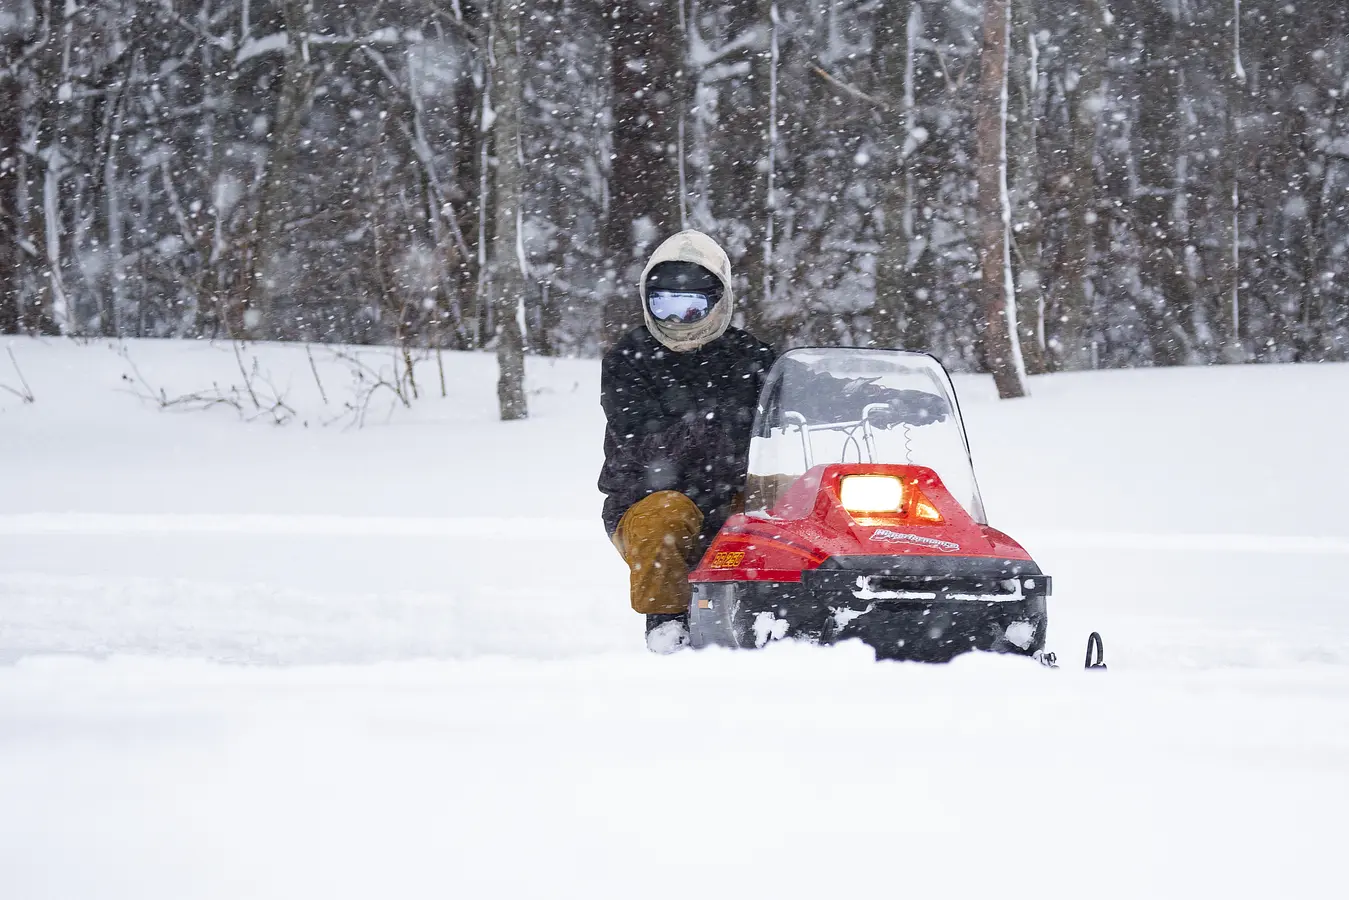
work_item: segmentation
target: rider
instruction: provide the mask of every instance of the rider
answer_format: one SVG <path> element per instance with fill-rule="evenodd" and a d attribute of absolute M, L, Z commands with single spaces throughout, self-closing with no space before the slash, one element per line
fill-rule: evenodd
<path fill-rule="evenodd" d="M 646 645 L 655 652 L 670 652 L 688 643 L 687 617 L 690 595 L 688 572 L 715 533 L 742 500 L 750 432 L 761 387 L 776 355 L 771 347 L 730 324 L 735 308 L 729 257 L 715 240 L 691 229 L 664 240 L 647 263 L 639 285 L 645 323 L 627 333 L 603 356 L 600 399 L 607 418 L 604 442 L 605 458 L 598 487 L 606 496 L 603 512 L 604 525 L 629 568 L 632 609 L 646 615 Z"/>

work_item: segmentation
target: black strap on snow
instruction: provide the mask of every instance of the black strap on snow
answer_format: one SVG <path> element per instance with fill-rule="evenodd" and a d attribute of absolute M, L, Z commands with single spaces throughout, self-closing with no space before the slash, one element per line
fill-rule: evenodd
<path fill-rule="evenodd" d="M 1098 632 L 1092 632 L 1088 638 L 1085 662 L 1085 669 L 1107 669 L 1104 658 L 1104 651 L 1102 638 Z"/>

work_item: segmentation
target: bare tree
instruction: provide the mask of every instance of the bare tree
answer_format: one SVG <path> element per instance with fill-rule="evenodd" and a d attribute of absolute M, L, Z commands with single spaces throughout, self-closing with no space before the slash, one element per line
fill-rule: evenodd
<path fill-rule="evenodd" d="M 915 234 L 916 148 L 916 101 L 913 79 L 917 42 L 922 22 L 922 4 L 914 2 L 895 2 L 882 5 L 875 19 L 876 42 L 879 49 L 877 64 L 880 90 L 890 101 L 881 143 L 885 179 L 882 188 L 883 231 L 881 251 L 877 260 L 876 289 L 871 337 L 876 346 L 905 347 L 911 307 L 914 301 L 911 273 Z M 895 97 L 901 98 L 901 109 L 892 108 Z"/>
<path fill-rule="evenodd" d="M 1059 254 L 1048 303 L 1053 327 L 1047 342 L 1048 367 L 1055 370 L 1089 368 L 1092 364 L 1090 328 L 1093 293 L 1089 280 L 1098 216 L 1096 209 L 1095 162 L 1099 124 L 1105 104 L 1103 82 L 1106 59 L 1105 29 L 1111 17 L 1100 0 L 1091 0 L 1075 13 L 1075 25 L 1071 34 L 1073 49 L 1068 53 L 1065 101 L 1068 105 L 1069 145 L 1064 153 L 1066 164 L 1058 168 L 1058 187 L 1062 191 L 1067 230 Z"/>
<path fill-rule="evenodd" d="M 983 320 L 982 346 L 985 365 L 993 375 L 1001 399 L 1021 397 L 1027 394 L 1025 369 L 1019 343 L 1016 306 L 1010 251 L 1010 203 L 1008 197 L 1006 139 L 1008 102 L 1007 59 L 1009 40 L 1008 0 L 985 0 L 982 63 L 977 106 L 979 247 Z"/>
<path fill-rule="evenodd" d="M 58 323 L 69 311 L 63 289 L 63 232 L 60 205 L 60 180 L 68 163 L 59 136 L 66 92 L 59 85 L 66 85 L 73 35 L 60 31 L 63 14 L 52 5 L 18 2 L 4 7 L 4 26 L 0 36 L 0 147 L 0 219 L 0 239 L 10 246 L 0 260 L 0 307 L 8 299 L 9 312 L 0 311 L 0 323 L 14 319 L 14 331 L 54 335 L 62 332 Z"/>
<path fill-rule="evenodd" d="M 988 297 L 981 290 L 976 87 L 981 74 L 982 3 L 894 0 L 531 0 L 519 6 L 524 174 L 512 220 L 494 207 L 498 154 L 486 36 L 496 0 L 360 3 L 337 0 L 0 0 L 0 331 L 120 336 L 223 336 L 467 349 L 501 345 L 518 318 L 533 352 L 589 355 L 638 319 L 634 283 L 653 242 L 685 224 L 713 232 L 733 256 L 747 325 L 775 344 L 865 342 L 930 350 L 954 369 L 983 369 Z M 1125 366 L 1193 362 L 1333 360 L 1349 357 L 1349 4 L 1276 0 L 1009 0 L 1007 177 L 1019 340 L 1028 370 Z M 523 318 L 499 305 L 489 278 L 498 221 L 507 223 L 506 257 L 529 260 Z"/>
<path fill-rule="evenodd" d="M 13 65 L 0 65 L 0 334 L 18 333 L 21 317 L 20 269 L 24 251 L 17 208 L 22 134 L 21 113 L 21 95 L 18 71 Z M 24 29 L 20 14 L 23 4 L 13 0 L 4 0 L 0 5 L 0 63 L 8 62 L 11 56 L 23 43 Z"/>
<path fill-rule="evenodd" d="M 1158 364 L 1177 365 L 1190 361 L 1192 341 L 1181 323 L 1190 316 L 1194 295 L 1183 266 L 1188 235 L 1181 233 L 1176 214 L 1177 182 L 1176 165 L 1180 140 L 1180 66 L 1175 58 L 1177 25 L 1164 0 L 1127 0 L 1114 11 L 1123 24 L 1133 30 L 1133 45 L 1137 53 L 1138 140 L 1132 210 L 1135 217 L 1134 230 L 1140 242 L 1140 271 L 1145 283 L 1156 292 L 1158 300 L 1140 304 Z"/>
<path fill-rule="evenodd" d="M 495 118 L 493 123 L 497 161 L 494 179 L 496 222 L 491 251 L 490 269 L 495 318 L 496 353 L 499 367 L 498 396 L 501 420 L 515 420 L 527 417 L 527 404 L 524 386 L 524 348 L 522 326 L 526 282 L 522 227 L 523 166 L 521 132 L 523 101 L 520 49 L 520 6 L 524 0 L 496 0 L 489 51 Z"/>
<path fill-rule="evenodd" d="M 291 178 L 300 128 L 311 83 L 308 58 L 309 22 L 314 8 L 311 0 L 279 0 L 284 27 L 285 61 L 279 76 L 274 109 L 270 121 L 269 144 L 254 227 L 249 243 L 250 255 L 246 293 L 238 298 L 237 312 L 227 323 L 232 335 L 238 337 L 255 337 L 269 334 L 275 327 L 272 310 L 278 287 L 272 280 L 282 252 L 281 244 L 285 223 L 296 217 L 291 200 L 294 189 Z"/>
<path fill-rule="evenodd" d="M 680 228 L 682 224 L 678 150 L 684 44 L 678 18 L 665 4 L 636 0 L 617 0 L 609 6 L 611 117 L 612 153 L 608 176 L 609 208 L 604 235 L 611 268 L 610 282 L 602 313 L 602 334 L 606 347 L 641 319 L 634 296 L 644 259 L 657 242 Z"/>
<path fill-rule="evenodd" d="M 695 72 L 695 96 L 715 98 L 715 116 L 700 101 L 682 133 L 685 147 L 696 142 L 701 127 L 729 152 L 713 152 L 708 162 L 706 198 L 690 197 L 693 206 L 706 205 L 716 234 L 728 251 L 737 280 L 737 309 L 744 314 L 747 328 L 764 339 L 770 339 L 771 324 L 764 314 L 763 300 L 772 265 L 765 256 L 770 214 L 768 191 L 771 124 L 769 118 L 774 103 L 773 0 L 731 0 L 720 4 L 708 4 L 722 15 L 712 18 L 722 39 L 719 43 L 696 17 L 704 6 L 696 2 L 687 5 L 686 27 L 692 48 L 688 64 Z M 685 178 L 685 196 L 696 193 Z"/>

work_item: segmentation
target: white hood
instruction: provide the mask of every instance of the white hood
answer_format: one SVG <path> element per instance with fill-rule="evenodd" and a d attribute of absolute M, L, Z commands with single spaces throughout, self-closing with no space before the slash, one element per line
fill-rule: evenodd
<path fill-rule="evenodd" d="M 692 351 L 720 337 L 730 325 L 734 310 L 734 299 L 730 261 L 724 250 L 708 236 L 695 230 L 685 230 L 667 239 L 656 248 L 643 271 L 639 284 L 644 320 L 648 329 L 663 345 L 676 352 Z M 670 261 L 679 261 L 695 263 L 715 274 L 722 283 L 724 294 L 706 318 L 691 324 L 662 323 L 654 320 L 649 310 L 646 293 L 647 278 L 654 265 Z"/>

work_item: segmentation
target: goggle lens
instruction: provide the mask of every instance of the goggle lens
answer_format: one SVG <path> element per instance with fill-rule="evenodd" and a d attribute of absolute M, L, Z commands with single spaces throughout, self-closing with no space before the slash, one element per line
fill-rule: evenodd
<path fill-rule="evenodd" d="M 648 293 L 648 304 L 653 317 L 659 321 L 689 324 L 699 321 L 706 317 L 712 306 L 712 300 L 708 294 L 695 291 L 683 291 L 653 290 Z"/>

